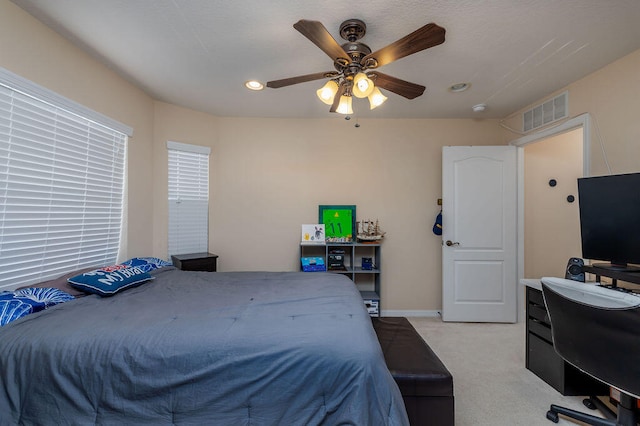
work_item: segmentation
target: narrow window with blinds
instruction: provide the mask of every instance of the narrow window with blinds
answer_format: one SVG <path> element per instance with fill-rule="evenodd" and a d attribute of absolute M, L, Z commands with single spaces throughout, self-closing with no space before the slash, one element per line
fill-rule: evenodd
<path fill-rule="evenodd" d="M 210 148 L 199 146 L 168 141 L 167 145 L 168 151 L 168 198 L 169 206 L 168 252 L 169 256 L 179 254 L 199 253 L 208 251 L 209 160 Z"/>
<path fill-rule="evenodd" d="M 115 264 L 121 244 L 127 135 L 132 130 L 122 125 L 123 130 L 114 129 L 109 119 L 0 68 L 0 286 L 13 288 L 50 279 L 80 268 Z"/>

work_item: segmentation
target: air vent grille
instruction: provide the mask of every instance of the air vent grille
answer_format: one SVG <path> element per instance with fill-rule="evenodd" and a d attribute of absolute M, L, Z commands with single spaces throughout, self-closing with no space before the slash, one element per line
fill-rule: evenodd
<path fill-rule="evenodd" d="M 567 117 L 568 117 L 568 92 L 563 92 L 563 93 L 547 101 L 528 110 L 523 113 L 523 130 L 527 132 L 544 126 Z"/>

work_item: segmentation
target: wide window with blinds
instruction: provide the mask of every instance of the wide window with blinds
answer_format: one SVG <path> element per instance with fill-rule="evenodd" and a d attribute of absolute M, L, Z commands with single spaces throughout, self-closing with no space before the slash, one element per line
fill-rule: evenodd
<path fill-rule="evenodd" d="M 122 231 L 126 143 L 130 129 L 58 95 L 0 68 L 0 287 L 17 287 L 57 277 L 66 272 L 86 267 L 113 264 L 117 259 Z"/>
<path fill-rule="evenodd" d="M 168 198 L 169 208 L 168 255 L 208 252 L 208 246 L 209 163 L 210 148 L 200 146 L 168 141 L 167 145 L 168 151 Z"/>

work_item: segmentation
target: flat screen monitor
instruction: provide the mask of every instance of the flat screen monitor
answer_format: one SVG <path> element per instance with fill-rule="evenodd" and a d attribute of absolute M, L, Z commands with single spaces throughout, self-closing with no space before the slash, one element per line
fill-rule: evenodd
<path fill-rule="evenodd" d="M 604 261 L 608 263 L 593 263 L 592 266 L 627 271 L 640 271 L 640 267 L 629 264 L 640 264 L 640 173 L 614 175 L 583 178 L 578 178 L 578 190 L 581 233 L 582 256 L 587 259 Z"/>

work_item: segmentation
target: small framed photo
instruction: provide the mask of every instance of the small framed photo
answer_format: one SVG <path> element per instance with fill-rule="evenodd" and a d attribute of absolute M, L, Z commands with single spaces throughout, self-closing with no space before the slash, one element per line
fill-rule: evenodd
<path fill-rule="evenodd" d="M 319 222 L 325 225 L 325 241 L 332 243 L 350 243 L 354 241 L 354 233 L 356 229 L 356 205 L 319 205 Z"/>
<path fill-rule="evenodd" d="M 325 224 L 303 224 L 301 232 L 301 242 L 309 244 L 325 244 Z"/>

